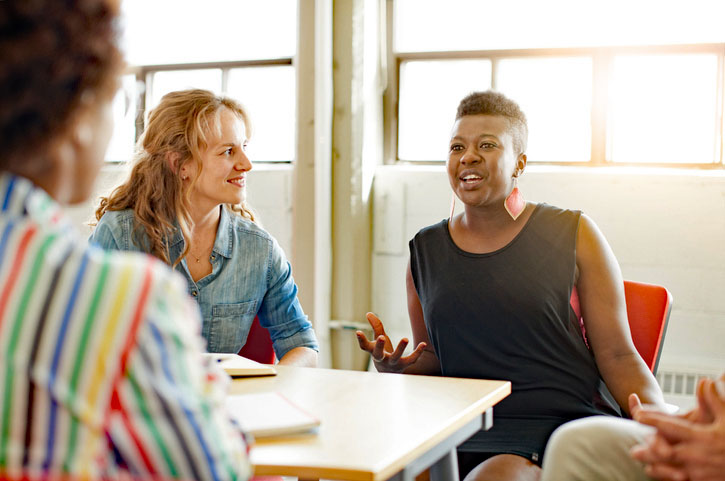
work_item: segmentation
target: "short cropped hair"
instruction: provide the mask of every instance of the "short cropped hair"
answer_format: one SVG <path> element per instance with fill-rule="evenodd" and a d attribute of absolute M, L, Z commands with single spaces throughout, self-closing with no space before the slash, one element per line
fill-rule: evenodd
<path fill-rule="evenodd" d="M 19 162 L 42 154 L 83 104 L 105 95 L 111 96 L 115 91 L 118 73 L 122 67 L 122 56 L 118 47 L 118 8 L 106 0 L 2 0 L 0 4 L 0 150 L 0 168 L 8 167 L 10 162 Z"/>
<path fill-rule="evenodd" d="M 489 90 L 481 92 L 474 92 L 463 98 L 459 104 L 456 115 L 456 121 L 464 116 L 473 115 L 488 115 L 504 117 L 507 121 L 513 138 L 513 145 L 517 155 L 526 152 L 528 136 L 528 129 L 527 120 L 525 115 L 517 103 L 498 92 Z"/>

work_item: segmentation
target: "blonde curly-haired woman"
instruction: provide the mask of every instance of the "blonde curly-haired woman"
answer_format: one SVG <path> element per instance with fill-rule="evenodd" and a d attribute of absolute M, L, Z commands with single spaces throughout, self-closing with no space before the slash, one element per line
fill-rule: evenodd
<path fill-rule="evenodd" d="M 239 102 L 204 90 L 195 89 L 168 93 L 150 113 L 145 132 L 139 140 L 130 178 L 107 198 L 102 198 L 96 213 L 98 223 L 90 240 L 108 249 L 133 250 L 147 252 L 165 261 L 186 277 L 190 294 L 197 300 L 202 311 L 203 325 L 202 332 L 210 352 L 238 352 L 245 343 L 255 315 L 270 333 L 279 363 L 312 366 L 316 365 L 318 344 L 312 327 L 300 305 L 290 265 L 276 240 L 255 222 L 252 211 L 245 204 L 247 175 L 253 165 L 245 153 L 250 134 L 249 116 Z"/>

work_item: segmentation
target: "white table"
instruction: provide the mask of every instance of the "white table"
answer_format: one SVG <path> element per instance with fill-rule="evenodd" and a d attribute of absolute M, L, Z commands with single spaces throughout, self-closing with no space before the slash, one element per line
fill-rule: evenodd
<path fill-rule="evenodd" d="M 256 475 L 277 475 L 294 476 L 304 479 L 327 479 L 357 481 L 411 481 L 423 470 L 431 467 L 431 476 L 437 480 L 458 480 L 455 448 L 483 426 L 490 428 L 492 421 L 492 406 L 511 393 L 510 382 L 335 370 L 277 366 L 277 376 L 234 379 L 229 393 L 278 391 L 322 421 L 318 433 L 258 440 L 250 452 Z"/>

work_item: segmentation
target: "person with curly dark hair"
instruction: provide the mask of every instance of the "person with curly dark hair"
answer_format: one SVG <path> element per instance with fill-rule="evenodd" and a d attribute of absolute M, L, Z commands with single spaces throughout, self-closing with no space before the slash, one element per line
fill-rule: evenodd
<path fill-rule="evenodd" d="M 111 105 L 123 63 L 117 44 L 118 1 L 111 0 L 0 0 L 0 477 L 51 479 L 112 479 L 120 477 L 213 480 L 247 479 L 251 472 L 243 435 L 224 410 L 224 388 L 229 378 L 201 355 L 200 313 L 195 302 L 187 295 L 183 278 L 153 257 L 136 253 L 108 252 L 88 245 L 64 216 L 62 206 L 87 200 L 103 159 L 112 131 Z"/>

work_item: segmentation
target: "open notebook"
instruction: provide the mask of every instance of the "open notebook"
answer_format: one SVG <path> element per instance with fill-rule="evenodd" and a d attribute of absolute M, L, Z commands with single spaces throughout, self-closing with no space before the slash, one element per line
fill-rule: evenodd
<path fill-rule="evenodd" d="M 308 413 L 287 399 L 284 395 L 274 391 L 269 392 L 233 395 L 227 396 L 226 403 L 228 410 L 239 423 L 243 430 L 258 438 L 312 432 L 320 425 L 320 420 Z"/>
<path fill-rule="evenodd" d="M 275 375 L 276 371 L 273 365 L 262 364 L 247 358 L 234 354 L 205 353 L 204 355 L 213 358 L 231 377 L 258 376 Z"/>

